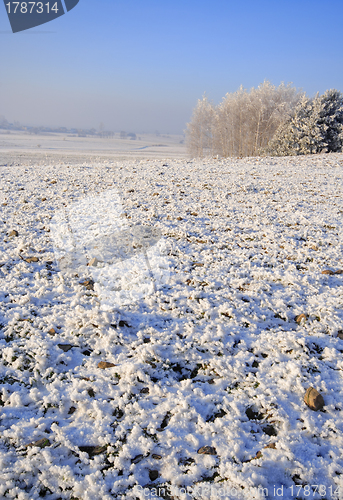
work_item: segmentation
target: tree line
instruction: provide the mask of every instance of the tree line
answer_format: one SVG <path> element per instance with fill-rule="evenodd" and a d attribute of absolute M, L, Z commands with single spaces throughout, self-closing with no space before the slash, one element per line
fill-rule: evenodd
<path fill-rule="evenodd" d="M 234 156 L 238 157 L 263 155 L 280 156 L 326 152 L 340 152 L 343 148 L 343 96 L 338 90 L 328 90 L 321 97 L 318 93 L 312 100 L 302 91 L 288 84 L 282 83 L 277 87 L 266 81 L 257 88 L 253 88 L 249 91 L 241 87 L 236 92 L 226 94 L 219 106 L 214 106 L 204 95 L 198 102 L 194 110 L 190 123 L 187 124 L 186 139 L 189 152 L 194 157 L 214 156 L 227 157 Z"/>

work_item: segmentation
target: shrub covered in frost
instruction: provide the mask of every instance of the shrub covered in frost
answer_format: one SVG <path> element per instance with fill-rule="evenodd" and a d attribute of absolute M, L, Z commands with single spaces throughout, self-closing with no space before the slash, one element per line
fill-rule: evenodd
<path fill-rule="evenodd" d="M 304 96 L 296 106 L 292 115 L 289 119 L 279 127 L 265 151 L 268 154 L 274 156 L 281 156 L 310 154 L 330 152 L 341 152 L 343 147 L 343 97 L 342 93 L 334 89 L 326 91 L 322 96 L 317 95 L 314 99 L 310 99 Z"/>

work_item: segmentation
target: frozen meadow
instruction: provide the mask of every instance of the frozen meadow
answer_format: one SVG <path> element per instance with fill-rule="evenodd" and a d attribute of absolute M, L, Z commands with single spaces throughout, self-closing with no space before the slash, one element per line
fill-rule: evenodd
<path fill-rule="evenodd" d="M 292 498 L 343 499 L 343 270 L 342 216 L 343 212 L 343 154 L 299 157 L 189 160 L 173 154 L 164 157 L 148 155 L 119 159 L 107 152 L 88 153 L 41 151 L 2 144 L 0 167 L 0 498 L 24 500 L 45 499 L 92 500 L 163 498 L 206 500 L 224 498 L 233 499 Z M 131 302 L 103 309 L 96 280 L 92 283 L 87 265 L 81 273 L 61 269 L 55 256 L 50 224 L 57 212 L 92 196 L 103 196 L 115 189 L 123 206 L 120 215 L 127 227 L 148 226 L 162 233 L 169 270 L 168 280 Z M 303 402 L 307 388 L 314 387 L 324 398 L 324 407 L 315 411 Z"/>

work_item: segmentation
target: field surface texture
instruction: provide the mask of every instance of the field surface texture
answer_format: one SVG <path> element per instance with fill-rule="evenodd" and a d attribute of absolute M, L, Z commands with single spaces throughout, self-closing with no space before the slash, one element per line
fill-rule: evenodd
<path fill-rule="evenodd" d="M 343 201 L 343 155 L 335 154 L 304 157 L 222 160 L 103 160 L 97 163 L 5 163 L 0 172 L 0 498 L 30 500 L 39 498 L 93 500 L 163 498 L 188 499 L 246 499 L 279 498 L 288 499 L 303 498 L 343 498 L 343 276 L 342 229 Z M 164 238 L 170 272 L 169 282 L 135 302 L 103 311 L 96 284 L 87 287 L 81 282 L 90 276 L 62 272 L 55 258 L 49 223 L 57 211 L 91 195 L 104 193 L 111 189 L 119 192 L 126 224 L 157 227 Z M 316 411 L 304 403 L 305 391 L 312 386 L 322 395 L 325 404 Z"/>

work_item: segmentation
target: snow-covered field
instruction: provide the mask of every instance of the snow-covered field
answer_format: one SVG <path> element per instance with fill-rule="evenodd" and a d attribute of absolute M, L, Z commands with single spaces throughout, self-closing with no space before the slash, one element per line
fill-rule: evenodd
<path fill-rule="evenodd" d="M 182 135 L 137 134 L 136 140 L 120 138 L 118 133 L 112 138 L 90 137 L 79 137 L 74 134 L 48 133 L 35 135 L 24 132 L 0 130 L 0 165 L 16 165 L 24 163 L 31 165 L 62 164 L 66 163 L 71 164 L 109 159 L 123 160 L 161 158 L 179 158 L 186 155 L 186 147 Z"/>
<path fill-rule="evenodd" d="M 0 302 L 0 498 L 30 500 L 39 498 L 93 500 L 163 498 L 186 499 L 253 499 L 272 498 L 295 499 L 343 498 L 343 386 L 343 274 L 322 274 L 323 270 L 342 271 L 343 154 L 302 157 L 197 161 L 149 159 L 76 163 L 22 160 L 1 162 L 0 175 Z M 95 291 L 79 283 L 88 276 L 63 275 L 54 259 L 50 222 L 56 211 L 90 195 L 116 188 L 119 193 L 128 225 L 150 225 L 161 231 L 168 247 L 169 283 L 136 302 L 104 312 Z M 316 412 L 303 402 L 308 387 L 318 389 L 326 405 Z"/>

